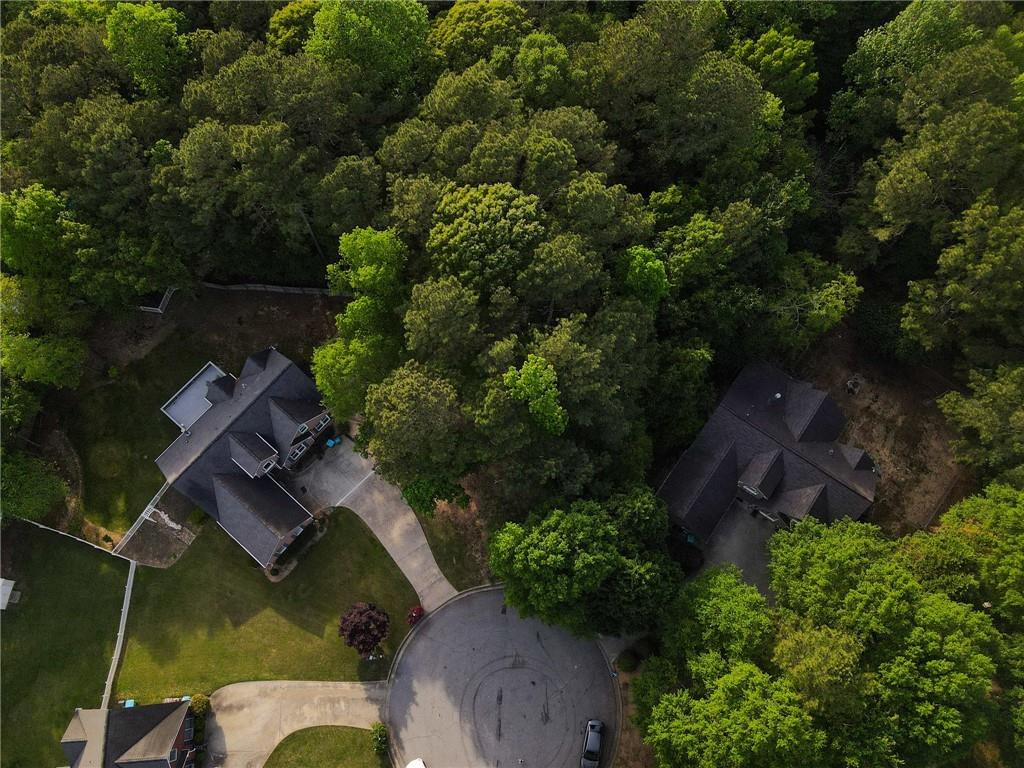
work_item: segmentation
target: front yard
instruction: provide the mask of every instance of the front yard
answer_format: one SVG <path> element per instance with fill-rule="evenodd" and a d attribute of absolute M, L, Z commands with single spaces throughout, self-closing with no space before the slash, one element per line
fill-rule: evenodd
<path fill-rule="evenodd" d="M 3 613 L 2 642 L 2 746 L 0 764 L 5 768 L 32 768 L 65 764 L 59 741 L 76 707 L 99 708 L 113 650 L 128 568 L 125 562 L 67 538 L 22 524 L 14 524 L 3 531 L 5 555 L 11 557 L 3 572 L 16 580 L 22 599 Z"/>
<path fill-rule="evenodd" d="M 315 727 L 295 732 L 284 739 L 275 750 L 265 764 L 265 768 L 309 768 L 315 766 L 329 766 L 333 768 L 385 768 L 390 765 L 386 757 L 376 755 L 371 746 L 370 731 L 361 729 L 344 727 Z"/>
<path fill-rule="evenodd" d="M 384 648 L 390 658 L 408 630 L 404 616 L 418 601 L 415 593 L 379 542 L 353 512 L 341 508 L 333 513 L 327 534 L 304 555 L 293 572 L 279 584 L 270 583 L 241 548 L 212 522 L 207 522 L 198 538 L 176 564 L 167 570 L 141 569 L 137 572 L 123 660 L 116 686 L 117 698 L 153 702 L 169 696 L 212 691 L 228 683 L 253 680 L 345 680 L 378 679 L 386 674 L 389 658 L 377 663 L 365 663 L 336 636 L 340 614 L 356 601 L 375 602 L 391 616 L 391 635 Z"/>

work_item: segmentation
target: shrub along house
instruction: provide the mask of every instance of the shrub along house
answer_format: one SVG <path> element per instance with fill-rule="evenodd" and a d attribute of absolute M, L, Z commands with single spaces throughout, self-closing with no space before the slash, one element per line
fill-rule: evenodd
<path fill-rule="evenodd" d="M 781 526 L 812 516 L 829 523 L 842 518 L 860 519 L 873 503 L 878 476 L 873 461 L 863 450 L 837 442 L 845 427 L 845 418 L 835 400 L 806 382 L 796 380 L 770 365 L 760 363 L 748 365 L 739 375 L 692 444 L 679 459 L 659 488 L 659 495 L 666 501 L 672 522 L 695 544 L 702 549 L 708 562 L 731 562 L 740 566 L 749 579 L 762 586 L 766 573 L 765 543 L 772 532 Z"/>
<path fill-rule="evenodd" d="M 237 378 L 208 362 L 161 409 L 183 432 L 155 461 L 171 486 L 202 509 L 265 569 L 271 568 L 313 521 L 311 513 L 278 482 L 273 473 L 295 468 L 332 421 L 312 380 L 287 358 L 271 347 L 249 357 Z"/>
<path fill-rule="evenodd" d="M 194 718 L 188 702 L 165 703 L 114 709 L 77 709 L 61 740 L 61 746 L 70 768 L 191 768 L 195 765 Z"/>

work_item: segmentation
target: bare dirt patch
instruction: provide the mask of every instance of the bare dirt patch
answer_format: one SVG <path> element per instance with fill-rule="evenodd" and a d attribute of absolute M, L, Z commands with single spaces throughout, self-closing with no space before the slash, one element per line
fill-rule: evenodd
<path fill-rule="evenodd" d="M 974 490 L 974 480 L 966 469 L 955 462 L 950 444 L 954 434 L 936 405 L 936 398 L 957 386 L 941 373 L 926 367 L 906 367 L 881 362 L 866 353 L 870 341 L 858 339 L 852 327 L 842 326 L 815 346 L 793 373 L 828 391 L 839 404 L 848 419 L 844 440 L 866 450 L 874 459 L 881 473 L 874 505 L 868 518 L 894 536 L 927 527 L 937 515 Z M 847 382 L 856 376 L 862 383 L 855 395 L 848 391 Z"/>

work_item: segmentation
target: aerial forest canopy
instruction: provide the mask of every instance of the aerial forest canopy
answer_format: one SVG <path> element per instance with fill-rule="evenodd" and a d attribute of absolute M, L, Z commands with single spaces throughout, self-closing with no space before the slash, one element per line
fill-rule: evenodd
<path fill-rule="evenodd" d="M 7 445 L 56 389 L 74 390 L 88 361 L 87 335 L 99 318 L 132 311 L 143 294 L 210 281 L 325 287 L 347 300 L 334 337 L 314 351 L 311 370 L 337 422 L 359 417 L 359 444 L 419 512 L 469 496 L 491 529 L 491 563 L 523 610 L 581 631 L 637 631 L 654 623 L 671 636 L 650 672 L 640 717 L 662 766 L 940 765 L 963 754 L 1001 706 L 1024 742 L 1024 703 L 1019 603 L 1011 615 L 981 616 L 985 579 L 1020 603 L 1020 562 L 1001 573 L 960 513 L 944 519 L 939 540 L 973 545 L 966 583 L 950 586 L 928 570 L 936 546 L 875 541 L 873 533 L 822 533 L 809 524 L 781 537 L 771 550 L 778 605 L 746 638 L 694 637 L 688 628 L 704 599 L 733 605 L 738 618 L 769 613 L 726 572 L 688 590 L 671 616 L 660 616 L 680 573 L 665 549 L 666 515 L 644 483 L 693 439 L 721 388 L 750 359 L 793 361 L 841 323 L 852 324 L 875 356 L 893 366 L 940 363 L 958 385 L 938 403 L 956 432 L 956 456 L 994 489 L 974 503 L 988 526 L 1021 534 L 990 506 L 1020 515 L 1024 463 L 1024 10 L 1009 3 L 654 2 L 650 3 L 368 0 L 357 2 L 10 2 L 2 4 L 2 388 L 5 487 L 27 488 L 24 517 L 39 516 L 64 487 L 46 464 Z M 856 610 L 889 596 L 858 594 L 830 607 L 831 595 L 788 592 L 784 582 L 803 579 L 825 535 L 837 549 L 863 547 L 863 561 L 837 565 L 837 573 L 899 561 L 898 628 Z M 776 761 L 701 747 L 707 732 L 742 733 L 746 714 L 758 714 Z M 944 703 L 895 725 L 886 713 L 926 698 L 918 671 L 932 664 L 964 673 L 934 683 L 949 694 Z M 933 629 L 956 624 L 959 649 L 937 649 Z M 1012 693 L 996 700 L 985 684 L 997 676 Z M 600 616 L 579 613 L 587 597 L 602 601 Z M 805 644 L 776 635 L 789 626 Z M 828 734 L 834 717 L 850 727 Z M 586 549 L 586 563 L 565 555 Z"/>

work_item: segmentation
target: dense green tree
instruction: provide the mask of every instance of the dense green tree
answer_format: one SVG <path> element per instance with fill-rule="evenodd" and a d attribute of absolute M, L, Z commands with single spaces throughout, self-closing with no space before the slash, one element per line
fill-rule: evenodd
<path fill-rule="evenodd" d="M 849 632 L 828 626 L 816 626 L 806 621 L 791 619 L 779 629 L 774 648 L 772 660 L 790 682 L 809 712 L 826 720 L 831 718 L 848 719 L 858 714 L 862 706 L 863 696 L 867 683 L 860 666 L 860 660 L 863 649 L 862 641 Z"/>
<path fill-rule="evenodd" d="M 149 2 L 139 3 L 118 3 L 107 17 L 107 45 L 115 61 L 124 66 L 142 91 L 149 95 L 169 95 L 179 83 L 189 54 L 187 42 L 184 36 L 185 17 L 177 10 Z"/>
<path fill-rule="evenodd" d="M 480 325 L 477 293 L 461 284 L 456 277 L 449 277 L 424 281 L 414 286 L 404 321 L 406 332 L 406 347 L 418 360 L 460 370 L 483 350 L 484 338 Z"/>
<path fill-rule="evenodd" d="M 526 403 L 532 416 L 542 428 L 553 434 L 559 434 L 564 431 L 568 420 L 565 410 L 560 404 L 557 377 L 554 367 L 541 356 L 530 354 L 520 368 L 510 367 L 503 377 L 505 384 L 513 398 Z"/>
<path fill-rule="evenodd" d="M 481 59 L 487 59 L 497 47 L 505 47 L 514 51 L 519 48 L 520 41 L 530 28 L 526 10 L 523 6 L 510 0 L 459 0 L 436 21 L 430 35 L 430 41 L 451 70 L 464 70 Z"/>
<path fill-rule="evenodd" d="M 24 334 L 5 333 L 0 336 L 0 363 L 7 374 L 25 381 L 60 388 L 73 388 L 77 386 L 87 354 L 87 348 L 83 341 L 74 337 L 49 335 L 31 336 Z"/>
<path fill-rule="evenodd" d="M 2 117 L 5 139 L 13 139 L 26 133 L 46 109 L 129 87 L 130 80 L 127 72 L 115 62 L 105 44 L 106 30 L 101 13 L 96 19 L 76 19 L 71 3 L 40 3 L 14 18 L 4 14 L 1 82 L 3 86 L 5 106 Z"/>
<path fill-rule="evenodd" d="M 370 385 L 366 398 L 365 422 L 360 432 L 360 441 L 374 457 L 383 476 L 404 485 L 420 478 L 440 478 L 455 482 L 466 469 L 470 451 L 464 441 L 466 421 L 459 409 L 456 390 L 451 383 L 415 362 L 409 362 L 394 370 L 382 383 Z"/>
<path fill-rule="evenodd" d="M 910 283 L 908 300 L 904 310 L 903 328 L 926 349 L 955 344 L 970 360 L 984 364 L 1001 362 L 1008 350 L 1024 352 L 1024 282 L 1019 278 L 1024 272 L 1024 207 L 1015 207 L 1003 213 L 984 194 L 954 226 L 958 242 L 941 252 L 935 277 Z"/>
<path fill-rule="evenodd" d="M 667 511 L 648 489 L 639 489 L 613 497 L 604 504 L 592 501 L 577 501 L 567 508 L 534 513 L 526 524 L 508 523 L 493 535 L 490 544 L 491 568 L 506 584 L 506 600 L 526 616 L 535 615 L 548 622 L 561 624 L 578 633 L 607 632 L 634 632 L 656 623 L 659 611 L 678 583 L 678 569 L 663 556 L 667 523 Z"/>
<path fill-rule="evenodd" d="M 515 78 L 525 99 L 535 107 L 555 107 L 571 101 L 571 66 L 569 53 L 556 37 L 547 33 L 537 32 L 525 37 L 516 56 L 514 64 Z"/>
<path fill-rule="evenodd" d="M 362 0 L 358 2 L 332 2 L 322 3 L 313 20 L 313 27 L 305 46 L 307 53 L 334 65 L 346 60 L 358 66 L 365 81 L 383 88 L 396 87 L 406 88 L 423 58 L 428 27 L 427 8 L 414 0 Z"/>
<path fill-rule="evenodd" d="M 936 532 L 932 534 L 915 534 L 911 541 L 933 537 L 947 547 L 930 549 L 914 560 L 913 567 L 921 579 L 956 599 L 973 603 L 979 607 L 986 602 L 997 622 L 1009 631 L 1020 632 L 1024 627 L 1024 491 L 1000 484 L 991 484 L 981 493 L 956 504 L 941 516 Z M 945 551 L 952 541 L 964 549 L 956 564 L 950 564 Z M 954 573 L 961 574 L 961 578 L 969 579 L 966 589 L 959 586 L 949 589 L 948 576 Z"/>
<path fill-rule="evenodd" d="M 285 53 L 296 53 L 302 49 L 313 27 L 314 18 L 320 7 L 320 3 L 316 0 L 294 0 L 286 5 L 276 10 L 270 18 L 267 33 L 267 43 Z"/>
<path fill-rule="evenodd" d="M 848 140 L 864 145 L 876 144 L 892 129 L 903 88 L 913 75 L 942 55 L 977 40 L 983 33 L 1007 19 L 1009 8 L 1005 3 L 978 4 L 963 2 L 942 6 L 919 0 L 910 4 L 892 21 L 865 34 L 858 42 L 856 50 L 845 65 L 846 75 L 852 87 L 835 96 L 829 120 L 831 129 Z"/>
<path fill-rule="evenodd" d="M 973 370 L 970 375 L 970 396 L 955 391 L 949 392 L 938 400 L 940 408 L 961 434 L 953 444 L 959 460 L 978 469 L 983 475 L 994 476 L 1002 472 L 1012 471 L 1024 465 L 1024 365 L 1001 365 L 991 374 Z"/>
<path fill-rule="evenodd" d="M 731 566 L 708 571 L 686 585 L 677 599 L 664 635 L 665 653 L 679 664 L 688 665 L 704 653 L 710 652 L 718 654 L 729 663 L 740 661 L 762 661 L 768 653 L 773 631 L 773 622 L 764 598 L 755 588 L 744 583 L 738 569 Z"/>
<path fill-rule="evenodd" d="M 369 386 L 382 381 L 401 356 L 400 317 L 396 309 L 403 297 L 404 287 L 400 278 L 408 257 L 408 249 L 394 232 L 363 228 L 343 235 L 339 241 L 340 261 L 327 267 L 328 282 L 333 292 L 356 295 L 354 299 L 337 318 L 338 337 L 315 351 L 312 366 L 318 387 L 335 416 L 345 419 L 359 412 Z"/>
<path fill-rule="evenodd" d="M 48 462 L 20 451 L 6 450 L 3 455 L 3 472 L 0 476 L 0 491 L 4 504 L 3 515 L 35 521 L 43 520 L 68 494 L 68 487 Z"/>
<path fill-rule="evenodd" d="M 665 695 L 653 710 L 648 729 L 647 742 L 653 747 L 657 765 L 661 768 L 779 768 L 785 766 L 819 764 L 824 737 L 801 706 L 797 694 L 785 680 L 774 679 L 750 663 L 737 663 L 715 683 L 706 698 L 696 698 L 686 691 Z"/>
<path fill-rule="evenodd" d="M 536 197 L 522 193 L 508 184 L 454 188 L 439 200 L 426 246 L 428 254 L 438 271 L 458 277 L 464 285 L 479 291 L 510 284 L 542 237 L 543 231 Z"/>
<path fill-rule="evenodd" d="M 738 46 L 735 54 L 759 76 L 764 87 L 780 98 L 787 111 L 798 112 L 803 108 L 806 102 L 815 92 L 818 80 L 812 42 L 772 28 L 767 31 L 756 40 L 746 40 Z"/>
<path fill-rule="evenodd" d="M 577 632 L 586 632 L 591 626 L 588 607 L 603 582 L 612 575 L 620 563 L 616 540 L 618 533 L 611 521 L 598 508 L 579 502 L 569 511 L 554 510 L 530 527 L 510 522 L 492 536 L 490 547 L 491 570 L 505 582 L 506 601 L 526 616 L 535 615 L 547 622 L 561 624 Z"/>

